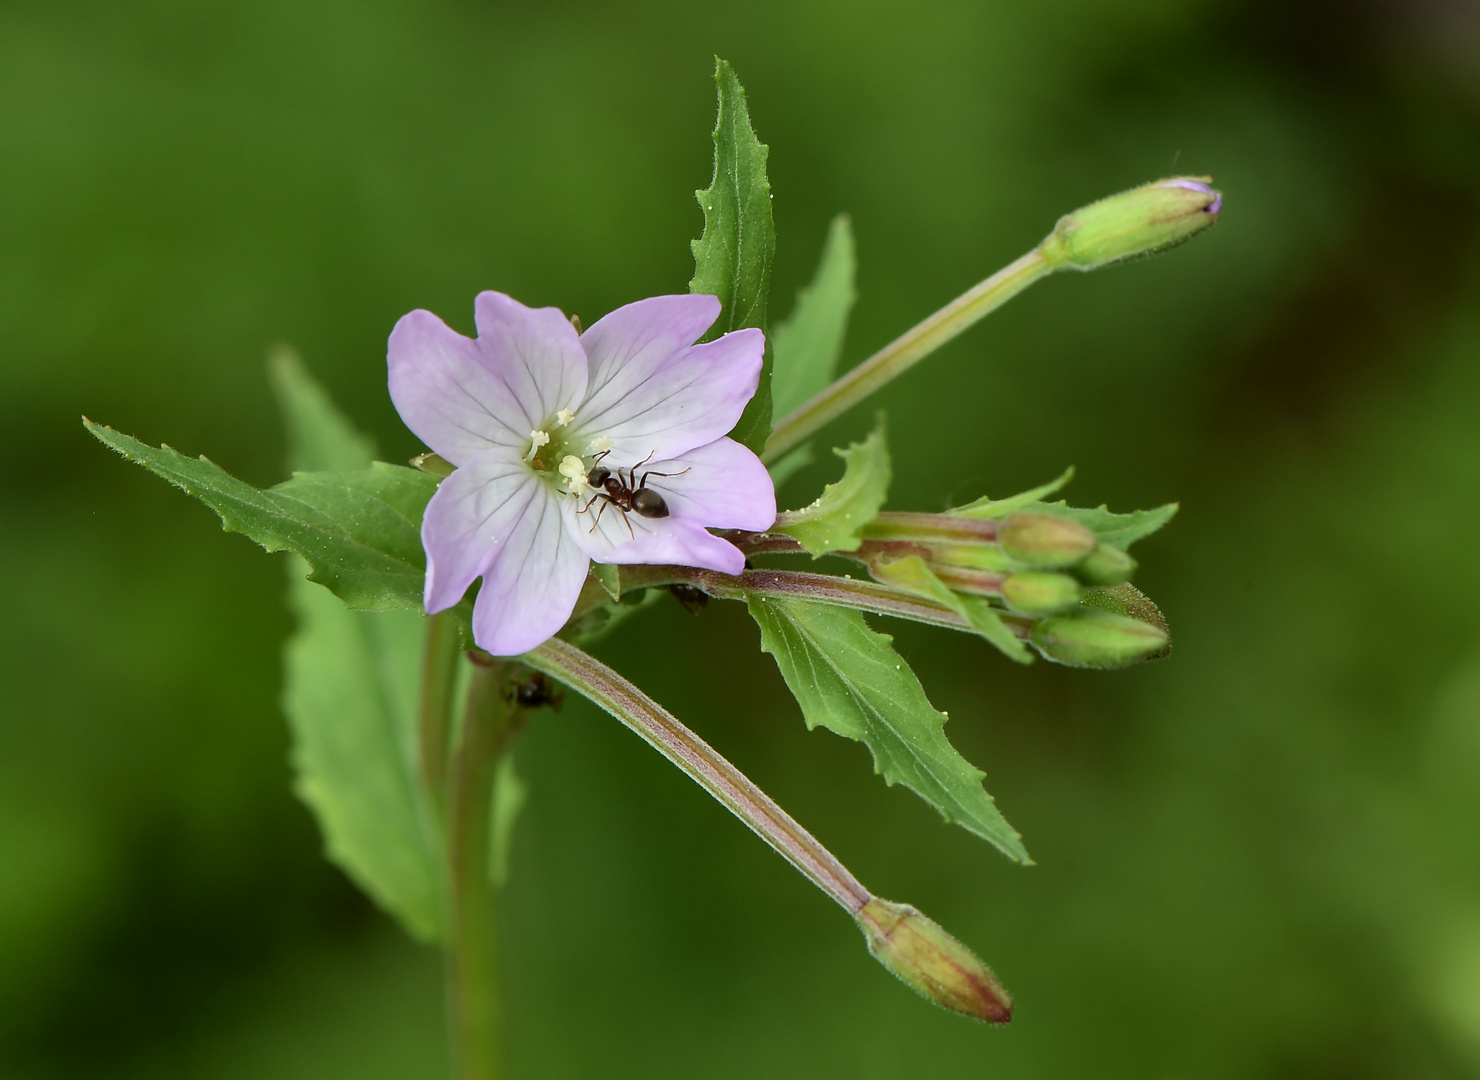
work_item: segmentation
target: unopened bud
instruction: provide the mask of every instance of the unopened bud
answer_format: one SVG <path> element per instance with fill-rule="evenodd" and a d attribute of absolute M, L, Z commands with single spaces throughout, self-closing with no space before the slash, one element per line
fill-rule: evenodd
<path fill-rule="evenodd" d="M 992 1023 L 1005 1023 L 1011 1019 L 1012 1000 L 991 971 L 969 949 L 913 907 L 873 897 L 855 916 L 865 935 L 870 952 L 894 974 L 928 1000 L 969 1017 Z"/>
<path fill-rule="evenodd" d="M 1161 655 L 1169 644 L 1169 636 L 1163 628 L 1141 620 L 1101 609 L 1083 607 L 1079 610 L 1038 620 L 1032 627 L 1029 640 L 1047 659 L 1070 666 L 1093 668 L 1115 668 L 1128 666 Z"/>
<path fill-rule="evenodd" d="M 1032 615 L 1046 615 L 1073 607 L 1079 603 L 1081 591 L 1078 581 L 1066 574 L 1044 571 L 1023 571 L 1009 576 L 1002 583 L 1001 592 L 1008 605 L 1017 612 Z"/>
<path fill-rule="evenodd" d="M 1053 514 L 1022 512 L 1010 515 L 999 528 L 998 542 L 1003 551 L 1019 561 L 1033 566 L 1049 568 L 1070 566 L 1078 562 L 1095 550 L 1098 541 L 1094 532 L 1076 521 Z"/>
<path fill-rule="evenodd" d="M 1126 258 L 1154 253 L 1185 241 L 1218 221 L 1223 196 L 1208 185 L 1212 177 L 1180 177 L 1162 180 L 1103 199 L 1063 217 L 1039 248 L 1048 264 L 1056 269 L 1070 268 L 1089 270 Z"/>
<path fill-rule="evenodd" d="M 1075 573 L 1084 581 L 1093 585 L 1114 585 L 1127 581 L 1134 573 L 1137 567 L 1137 561 L 1123 550 L 1114 546 L 1101 543 L 1094 551 L 1075 567 Z"/>
<path fill-rule="evenodd" d="M 1171 652 L 1169 625 L 1164 615 L 1152 599 L 1129 583 L 1121 583 L 1109 587 L 1093 588 L 1086 590 L 1081 602 L 1084 607 L 1101 609 L 1142 621 L 1158 628 L 1167 636 L 1167 642 L 1161 650 L 1145 659 L 1161 659 Z"/>

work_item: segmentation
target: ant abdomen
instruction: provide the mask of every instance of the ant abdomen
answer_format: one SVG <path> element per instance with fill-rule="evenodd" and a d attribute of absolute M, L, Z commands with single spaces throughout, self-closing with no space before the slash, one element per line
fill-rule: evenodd
<path fill-rule="evenodd" d="M 649 488 L 640 488 L 631 494 L 631 502 L 633 510 L 641 516 L 652 519 L 667 517 L 670 512 L 665 500 L 661 494 Z"/>

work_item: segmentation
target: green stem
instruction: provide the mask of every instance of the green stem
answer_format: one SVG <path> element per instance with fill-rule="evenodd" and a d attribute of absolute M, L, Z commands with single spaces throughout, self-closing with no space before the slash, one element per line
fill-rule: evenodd
<path fill-rule="evenodd" d="M 492 803 L 497 762 L 513 729 L 513 711 L 504 693 L 504 663 L 491 661 L 473 666 L 457 749 L 452 758 L 448 792 L 448 843 L 450 910 L 446 970 L 454 1075 L 459 1080 L 496 1080 L 501 1074 L 501 1006 L 498 980 L 494 905 L 490 875 Z"/>
<path fill-rule="evenodd" d="M 434 805 L 440 810 L 444 807 L 451 725 L 452 705 L 459 652 L 459 632 L 453 612 L 447 611 L 428 617 L 423 656 L 418 730 L 420 763 L 423 781 Z"/>
<path fill-rule="evenodd" d="M 776 423 L 762 455 L 763 461 L 772 462 L 802 443 L 826 424 L 921 360 L 1036 281 L 1053 272 L 1039 248 L 1035 248 L 922 321 Z"/>

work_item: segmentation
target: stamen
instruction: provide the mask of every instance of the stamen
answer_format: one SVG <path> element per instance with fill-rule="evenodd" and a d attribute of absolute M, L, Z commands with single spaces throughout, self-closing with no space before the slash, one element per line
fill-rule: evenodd
<path fill-rule="evenodd" d="M 609 452 L 613 447 L 612 441 L 609 437 L 601 436 L 591 440 L 589 446 L 589 453 L 594 454 Z"/>
<path fill-rule="evenodd" d="M 534 430 L 529 433 L 531 445 L 525 456 L 525 461 L 532 461 L 540 449 L 550 442 L 550 435 L 542 430 Z"/>
<path fill-rule="evenodd" d="M 585 464 L 581 458 L 575 455 L 567 454 L 562 459 L 558 467 L 558 472 L 566 478 L 568 492 L 577 496 L 589 486 L 588 476 Z"/>
<path fill-rule="evenodd" d="M 561 427 L 568 426 L 574 419 L 575 415 L 570 409 L 560 409 L 556 415 L 556 426 Z"/>

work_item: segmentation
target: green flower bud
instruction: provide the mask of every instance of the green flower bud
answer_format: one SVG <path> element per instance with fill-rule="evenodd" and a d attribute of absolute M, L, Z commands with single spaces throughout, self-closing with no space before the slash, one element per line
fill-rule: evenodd
<path fill-rule="evenodd" d="M 895 975 L 928 1000 L 969 1017 L 992 1023 L 1005 1023 L 1011 1019 L 1012 1000 L 991 971 L 969 949 L 913 907 L 873 897 L 855 916 L 866 938 L 870 952 Z"/>
<path fill-rule="evenodd" d="M 1075 573 L 1084 581 L 1093 585 L 1114 585 L 1127 581 L 1134 573 L 1138 565 L 1135 559 L 1122 549 L 1102 543 L 1098 548 L 1075 567 Z"/>
<path fill-rule="evenodd" d="M 1061 573 L 1042 571 L 1024 571 L 1008 576 L 1002 583 L 1001 594 L 1012 609 L 1025 614 L 1045 615 L 1073 607 L 1079 603 L 1081 594 L 1079 583 L 1073 578 Z"/>
<path fill-rule="evenodd" d="M 1085 526 L 1068 518 L 1046 513 L 1020 512 L 1009 516 L 999 528 L 998 542 L 1002 550 L 1018 560 L 1031 566 L 1049 568 L 1072 566 L 1095 550 L 1098 541 L 1094 532 Z"/>
<path fill-rule="evenodd" d="M 1063 217 L 1039 248 L 1048 264 L 1055 269 L 1091 270 L 1122 259 L 1154 253 L 1183 242 L 1217 222 L 1221 211 L 1222 195 L 1209 186 L 1210 177 L 1180 177 L 1159 181 L 1103 199 Z"/>
<path fill-rule="evenodd" d="M 1148 596 L 1129 583 L 1120 583 L 1113 586 L 1087 589 L 1081 602 L 1084 607 L 1101 609 L 1148 623 L 1160 629 L 1169 638 L 1163 650 L 1146 659 L 1160 659 L 1171 652 L 1169 626 L 1162 612 Z"/>
<path fill-rule="evenodd" d="M 1047 659 L 1069 666 L 1093 668 L 1115 668 L 1124 667 L 1162 655 L 1169 645 L 1169 636 L 1164 628 L 1139 619 L 1101 609 L 1082 607 L 1077 611 L 1038 620 L 1031 628 L 1029 640 Z"/>

